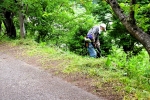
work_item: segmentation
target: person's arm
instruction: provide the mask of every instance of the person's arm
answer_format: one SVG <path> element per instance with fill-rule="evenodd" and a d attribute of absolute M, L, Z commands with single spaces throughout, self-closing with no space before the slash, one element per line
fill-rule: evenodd
<path fill-rule="evenodd" d="M 94 41 L 93 42 L 95 43 L 93 43 L 95 47 L 98 42 L 99 44 L 99 27 L 94 27 L 92 32 L 93 32 L 94 37 L 93 35 L 94 38 L 93 39 Z"/>
<path fill-rule="evenodd" d="M 93 43 L 97 42 L 96 41 L 96 37 L 97 31 L 98 33 L 97 27 L 93 27 L 92 31 L 93 39 Z"/>

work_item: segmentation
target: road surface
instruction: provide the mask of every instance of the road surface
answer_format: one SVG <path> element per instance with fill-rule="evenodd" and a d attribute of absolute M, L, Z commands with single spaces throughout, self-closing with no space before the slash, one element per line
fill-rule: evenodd
<path fill-rule="evenodd" d="M 20 60 L 14 58 L 6 54 L 0 52 L 0 100 L 107 100 L 103 98 L 100 98 L 77 87 L 59 78 L 53 76 L 49 73 L 43 70 L 38 67 L 33 66 L 26 63 Z"/>

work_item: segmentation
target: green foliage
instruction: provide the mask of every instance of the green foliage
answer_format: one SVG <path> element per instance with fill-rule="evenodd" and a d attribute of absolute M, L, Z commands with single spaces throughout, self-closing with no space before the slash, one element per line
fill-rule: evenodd
<path fill-rule="evenodd" d="M 139 43 L 129 35 L 127 31 L 112 12 L 109 5 L 107 4 L 105 0 L 93 0 L 93 4 L 92 5 L 92 0 L 23 0 L 15 2 L 13 1 L 15 0 L 3 0 L 3 2 L 0 2 L 0 12 L 4 12 L 1 10 L 6 9 L 12 12 L 14 18 L 13 20 L 16 26 L 18 34 L 19 34 L 19 22 L 18 17 L 20 9 L 21 9 L 22 14 L 23 13 L 26 20 L 25 22 L 25 26 L 27 33 L 28 37 L 30 37 L 34 38 L 38 42 L 47 42 L 51 44 L 53 44 L 57 46 L 61 46 L 62 44 L 66 44 L 67 46 L 66 48 L 78 54 L 82 55 L 86 55 L 83 40 L 83 38 L 86 34 L 89 29 L 95 24 L 103 22 L 107 24 L 107 35 L 102 34 L 100 38 L 101 44 L 102 53 L 104 56 L 108 54 L 110 54 L 111 47 L 114 45 L 128 49 L 128 51 L 135 52 L 136 55 L 141 49 L 142 48 L 135 45 Z M 148 0 L 141 0 L 143 1 L 137 0 L 137 4 L 133 5 L 133 6 L 135 13 L 135 17 L 139 26 L 144 29 L 144 31 L 148 33 L 148 35 L 150 31 L 149 18 L 150 5 Z M 130 10 L 130 1 L 126 0 L 125 1 L 121 0 L 118 0 L 120 4 L 120 5 L 125 11 L 128 14 Z M 0 16 L 0 20 L 3 20 L 3 17 L 1 13 Z M 91 15 L 91 11 L 92 13 L 94 15 Z M 20 5 L 23 4 L 23 7 Z M 114 24 L 109 24 L 112 23 Z"/>
<path fill-rule="evenodd" d="M 93 13 L 93 17 L 94 15 L 95 17 L 98 21 L 99 22 L 103 22 L 107 24 L 108 24 L 110 20 L 110 16 L 109 15 L 111 14 L 111 10 L 109 6 L 105 0 L 101 0 L 96 3 L 98 4 L 95 4 L 92 12 Z"/>
<path fill-rule="evenodd" d="M 113 39 L 109 33 L 109 31 L 106 32 L 99 35 L 101 36 L 99 36 L 100 42 L 100 46 L 102 54 L 102 56 L 108 56 L 106 55 L 110 54 L 110 49 L 111 51 L 113 44 L 114 46 Z"/>
<path fill-rule="evenodd" d="M 39 54 L 47 58 L 51 57 L 51 58 L 60 60 L 65 59 L 69 61 L 62 71 L 65 73 L 80 72 L 88 75 L 91 77 L 103 77 L 103 81 L 108 81 L 117 79 L 123 83 L 121 84 L 127 85 L 124 89 L 126 93 L 131 94 L 136 94 L 135 99 L 139 98 L 143 99 L 148 97 L 150 89 L 149 87 L 150 81 L 150 64 L 148 61 L 148 54 L 143 50 L 139 47 L 139 43 L 129 35 L 128 31 L 123 26 L 113 13 L 107 3 L 103 0 L 98 0 L 97 4 L 93 6 L 91 0 L 21 0 L 24 5 L 22 12 L 27 20 L 25 24 L 27 32 L 28 37 L 32 37 L 36 39 L 37 42 L 41 42 L 38 44 L 30 40 L 21 40 L 12 41 L 12 40 L 2 36 L 1 39 L 5 39 L 13 42 L 14 46 L 23 45 L 29 48 L 28 54 L 31 56 Z M 66 48 L 75 53 L 81 55 L 86 55 L 86 49 L 84 45 L 83 39 L 86 35 L 89 29 L 94 25 L 103 22 L 107 24 L 107 32 L 101 34 L 100 38 L 102 53 L 107 58 L 93 59 L 87 57 L 83 58 L 72 53 L 65 52 L 61 51 L 57 52 L 55 51 L 60 50 L 56 46 L 66 45 Z M 148 0 L 138 0 L 138 4 L 134 5 L 135 16 L 137 23 L 137 25 L 144 29 L 144 31 L 150 34 L 149 24 L 150 20 L 150 5 Z M 22 2 L 15 3 L 14 0 L 3 0 L 3 2 L 0 2 L 0 12 L 2 12 L 2 9 L 6 9 L 12 12 L 15 16 L 14 21 L 19 30 L 18 13 L 20 8 L 19 4 Z M 125 11 L 127 15 L 130 10 L 130 0 L 118 0 L 121 6 Z M 0 14 L 0 21 L 4 20 L 2 14 Z M 50 48 L 45 48 L 48 44 Z M 134 57 L 133 54 L 138 54 Z M 90 14 L 92 10 L 93 15 Z M 127 52 L 125 53 L 126 50 L 124 49 L 127 48 Z M 56 44 L 55 48 L 52 47 Z M 128 51 L 131 51 L 129 55 Z M 125 97 L 126 100 L 129 97 Z"/>
<path fill-rule="evenodd" d="M 87 5 L 90 6 L 91 4 L 91 2 L 87 1 L 82 2 L 77 0 L 78 1 L 71 2 L 68 0 L 59 0 L 51 1 L 54 3 L 49 2 L 48 0 L 40 1 L 40 3 L 35 3 L 39 0 L 33 0 L 35 1 L 30 1 L 28 2 L 24 1 L 24 3 L 28 4 L 28 8 L 29 7 L 27 18 L 28 16 L 30 20 L 27 27 L 30 32 L 30 35 L 35 36 L 37 42 L 47 42 L 51 44 L 53 44 L 57 46 L 62 46 L 60 45 L 65 44 L 70 47 L 69 48 L 69 49 L 75 51 L 71 48 L 74 48 L 74 45 L 77 45 L 77 49 L 80 51 L 83 49 L 78 47 L 80 47 L 82 42 L 76 40 L 81 40 L 82 36 L 83 35 L 79 35 L 79 38 L 73 36 L 78 36 L 77 31 L 80 31 L 79 27 L 84 27 L 83 31 L 84 30 L 88 30 L 84 28 L 87 27 L 85 28 L 89 27 L 92 23 L 93 26 L 93 22 L 90 21 L 90 25 L 88 22 L 89 22 L 89 15 L 86 15 L 88 11 L 89 12 Z M 84 25 L 88 24 L 87 25 L 87 26 Z"/>
<path fill-rule="evenodd" d="M 137 40 L 132 37 L 126 29 L 121 23 L 121 22 L 118 21 L 114 15 L 113 18 L 114 21 L 112 25 L 111 30 L 109 30 L 108 35 L 113 41 L 114 45 L 119 46 L 117 47 L 123 48 L 123 51 L 127 53 L 131 53 L 131 52 L 135 55 L 139 53 L 142 49 L 142 45 L 141 47 L 140 44 Z"/>
<path fill-rule="evenodd" d="M 150 18 L 150 3 L 148 4 L 144 4 L 146 5 L 140 4 L 139 5 L 139 9 L 135 11 L 137 11 L 136 19 L 137 18 L 138 25 L 144 29 L 144 31 L 148 33 L 149 35 L 150 33 L 150 24 L 149 26 Z"/>
<path fill-rule="evenodd" d="M 150 16 L 149 18 L 150 14 L 150 4 L 148 0 L 137 0 L 137 2 L 134 6 L 133 4 L 133 9 L 135 13 L 135 18 L 137 22 L 136 22 L 138 26 L 142 28 L 145 32 L 149 33 L 149 29 L 150 25 L 149 26 Z M 129 14 L 130 12 L 130 6 L 131 8 L 130 3 L 130 1 L 127 1 L 125 2 L 121 0 L 120 3 L 121 1 L 120 6 L 122 7 L 126 14 Z"/>
<path fill-rule="evenodd" d="M 149 57 L 146 51 L 144 50 L 143 50 L 136 56 L 128 57 L 128 55 L 123 52 L 123 50 L 117 48 L 113 48 L 112 54 L 108 56 L 106 63 L 106 68 L 108 69 L 115 70 L 113 69 L 118 70 L 122 70 L 122 75 L 128 79 L 126 80 L 130 80 L 131 81 L 126 81 L 122 78 L 123 83 L 127 85 L 128 86 L 124 89 L 131 92 L 129 93 L 135 93 L 133 94 L 137 93 L 138 94 L 138 97 L 136 98 L 140 98 L 141 95 L 143 98 L 144 91 L 146 91 L 148 94 L 150 90 L 149 85 L 150 84 L 149 81 L 149 70 L 150 68 Z M 133 90 L 128 88 L 133 88 L 135 89 L 136 87 L 140 87 L 138 88 L 139 90 L 131 91 Z M 138 93 L 141 90 L 144 90 L 141 94 L 140 96 Z M 144 97 L 147 98 L 149 97 Z"/>
<path fill-rule="evenodd" d="M 142 46 L 138 46 L 141 44 L 139 42 L 132 37 L 126 29 L 121 23 L 116 16 L 109 7 L 106 3 L 107 2 L 99 1 L 95 7 L 93 11 L 93 15 L 98 17 L 98 21 L 102 21 L 106 23 L 107 23 L 107 36 L 103 35 L 102 34 L 100 38 L 101 44 L 101 48 L 103 52 L 104 56 L 105 55 L 109 54 L 109 50 L 111 50 L 111 47 L 114 45 L 122 48 L 122 46 L 125 53 L 129 52 L 134 54 L 135 55 L 139 53 L 142 49 Z M 149 12 L 150 11 L 148 5 L 148 4 L 144 3 L 146 4 L 142 5 L 142 2 L 138 1 L 139 2 L 135 5 L 133 5 L 133 9 L 135 10 L 135 17 L 137 21 L 137 24 L 141 27 L 148 33 L 150 32 L 149 30 L 149 26 L 148 21 L 149 23 L 149 17 L 145 17 L 149 15 L 148 11 Z M 118 0 L 121 7 L 127 15 L 130 13 L 130 1 L 128 1 Z M 147 0 L 143 1 L 146 2 L 147 2 Z M 142 15 L 145 14 L 145 16 Z"/>
<path fill-rule="evenodd" d="M 86 35 L 88 31 L 93 25 L 95 23 L 96 23 L 93 18 L 90 18 L 90 16 L 84 16 L 84 18 L 80 18 L 75 24 L 74 22 L 75 27 L 73 28 L 75 29 L 74 32 L 73 31 L 68 41 L 69 46 L 69 50 L 77 54 L 81 55 L 85 55 L 87 54 L 86 50 L 87 52 L 84 42 L 84 38 Z"/>
<path fill-rule="evenodd" d="M 9 11 L 13 11 L 11 12 L 16 13 L 18 9 L 17 5 L 18 4 L 13 1 L 15 0 L 4 0 L 0 2 L 0 6 L 1 10 L 0 10 L 2 13 L 2 9 L 7 9 Z"/>
<path fill-rule="evenodd" d="M 113 47 L 112 52 L 113 53 L 106 58 L 97 59 L 83 58 L 76 56 L 73 57 L 70 64 L 64 68 L 63 72 L 68 74 L 71 73 L 82 73 L 90 76 L 91 77 L 103 77 L 103 81 L 101 78 L 101 84 L 104 82 L 112 81 L 117 79 L 123 87 L 118 87 L 120 86 L 113 87 L 118 91 L 123 91 L 126 93 L 124 97 L 124 99 L 148 99 L 150 95 L 149 96 L 150 90 L 149 85 L 150 79 L 149 74 L 150 66 L 148 55 L 146 51 L 144 50 L 143 50 L 136 56 L 130 58 L 123 50 L 115 47 Z"/>
<path fill-rule="evenodd" d="M 135 13 L 135 18 L 137 22 L 136 22 L 138 26 L 142 28 L 145 32 L 149 32 L 149 29 L 150 25 L 149 27 L 150 16 L 149 18 L 150 14 L 150 4 L 148 0 L 144 0 L 140 1 L 142 0 L 137 0 L 137 2 L 134 6 L 133 4 L 133 9 Z M 124 9 L 125 12 L 129 14 L 130 13 L 130 9 L 131 5 L 130 7 L 130 2 L 124 3 L 123 0 L 121 4 L 120 2 L 120 6 Z"/>

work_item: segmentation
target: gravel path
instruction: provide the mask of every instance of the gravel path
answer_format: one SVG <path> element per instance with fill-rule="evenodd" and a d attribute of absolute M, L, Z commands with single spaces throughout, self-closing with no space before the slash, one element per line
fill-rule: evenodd
<path fill-rule="evenodd" d="M 59 78 L 53 76 L 49 73 L 43 70 L 38 67 L 33 66 L 26 63 L 20 60 L 14 58 L 6 54 L 4 54 L 0 52 L 0 100 L 107 100 L 103 98 L 100 98 L 77 87 L 78 86 L 73 86 L 73 85 Z"/>

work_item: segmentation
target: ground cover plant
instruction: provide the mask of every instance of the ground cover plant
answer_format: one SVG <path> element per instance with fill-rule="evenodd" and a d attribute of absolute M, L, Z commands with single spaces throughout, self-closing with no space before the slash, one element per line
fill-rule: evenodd
<path fill-rule="evenodd" d="M 8 40 L 10 41 L 5 40 L 5 43 L 7 43 L 11 46 L 10 50 L 17 47 L 17 49 L 23 52 L 21 57 L 28 57 L 28 60 L 31 56 L 33 59 L 28 61 L 32 62 L 32 60 L 36 61 L 36 60 L 38 56 L 38 59 L 36 63 L 41 63 L 41 66 L 46 69 L 44 70 L 49 70 L 53 71 L 54 75 L 62 76 L 65 75 L 65 78 L 70 77 L 73 83 L 73 81 L 79 81 L 79 79 L 83 83 L 90 86 L 93 89 L 89 91 L 98 95 L 106 97 L 111 100 L 113 99 L 118 100 L 122 99 L 123 100 L 136 100 L 134 99 L 142 100 L 146 100 L 150 99 L 150 65 L 148 55 L 146 51 L 142 50 L 138 55 L 130 57 L 125 53 L 124 54 L 123 50 L 116 47 L 113 47 L 112 53 L 107 57 L 102 57 L 98 59 L 95 59 L 87 57 L 80 56 L 70 52 L 65 52 L 59 48 L 49 45 L 45 43 L 41 43 L 39 44 L 31 40 L 27 39 L 25 40 Z M 4 44 L 1 40 L 1 45 Z M 21 59 L 18 55 L 17 58 Z M 90 79 L 90 82 L 86 80 Z"/>

